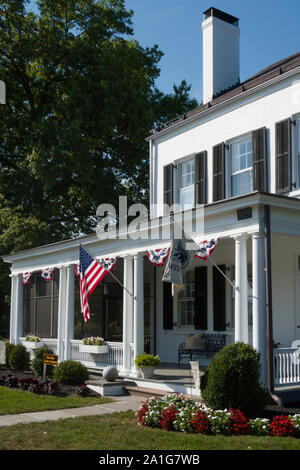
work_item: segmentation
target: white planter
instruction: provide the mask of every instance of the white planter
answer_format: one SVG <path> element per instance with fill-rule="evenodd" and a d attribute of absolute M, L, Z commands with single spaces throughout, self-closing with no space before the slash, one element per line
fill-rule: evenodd
<path fill-rule="evenodd" d="M 42 342 L 25 341 L 24 341 L 22 343 L 26 348 L 27 349 L 38 349 L 44 346 L 44 343 Z"/>
<path fill-rule="evenodd" d="M 146 379 L 151 378 L 153 376 L 153 372 L 155 368 L 156 367 L 150 366 L 145 366 L 140 368 L 142 375 L 143 378 Z"/>
<path fill-rule="evenodd" d="M 81 352 L 95 354 L 107 354 L 109 351 L 109 346 L 107 345 L 98 346 L 94 345 L 85 345 L 83 344 L 79 346 L 79 351 Z"/>

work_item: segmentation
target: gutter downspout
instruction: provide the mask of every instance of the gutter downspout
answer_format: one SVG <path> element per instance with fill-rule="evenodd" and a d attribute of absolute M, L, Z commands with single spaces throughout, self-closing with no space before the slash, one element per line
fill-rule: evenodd
<path fill-rule="evenodd" d="M 268 374 L 268 391 L 270 396 L 275 403 L 280 407 L 282 406 L 282 401 L 279 396 L 274 394 L 274 383 L 273 360 L 273 324 L 272 301 L 272 285 L 271 262 L 271 237 L 270 214 L 270 208 L 269 204 L 264 206 L 265 224 L 264 230 L 265 232 L 265 264 L 266 286 L 266 305 L 267 327 L 267 352 Z"/>

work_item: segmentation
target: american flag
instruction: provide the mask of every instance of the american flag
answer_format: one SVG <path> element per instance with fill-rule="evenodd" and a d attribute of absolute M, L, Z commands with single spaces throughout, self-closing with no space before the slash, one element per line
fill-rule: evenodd
<path fill-rule="evenodd" d="M 88 297 L 102 280 L 108 272 L 104 267 L 81 246 L 80 247 L 80 261 L 79 266 L 80 288 L 81 310 L 86 323 L 90 318 L 90 311 L 88 301 Z"/>

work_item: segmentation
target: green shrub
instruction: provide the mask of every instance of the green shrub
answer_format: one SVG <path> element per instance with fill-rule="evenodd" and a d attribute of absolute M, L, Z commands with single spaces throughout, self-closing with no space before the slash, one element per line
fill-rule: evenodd
<path fill-rule="evenodd" d="M 66 360 L 59 363 L 55 371 L 55 381 L 65 384 L 76 385 L 82 384 L 87 380 L 89 376 L 87 368 L 79 362 L 70 360 Z"/>
<path fill-rule="evenodd" d="M 260 354 L 253 348 L 247 344 L 239 342 L 234 344 L 228 345 L 216 354 L 210 363 L 201 381 L 201 391 L 202 397 L 206 405 L 216 410 L 232 409 L 239 409 L 249 416 L 254 416 L 264 408 L 268 402 L 268 395 L 266 391 L 262 386 L 260 380 L 261 369 L 260 360 Z"/>
<path fill-rule="evenodd" d="M 19 344 L 18 343 L 9 353 L 8 362 L 8 366 L 13 370 L 23 371 L 25 370 L 29 370 L 30 368 L 30 357 L 29 353 L 23 345 Z"/>
<path fill-rule="evenodd" d="M 9 358 L 10 354 L 12 351 L 16 346 L 16 345 L 9 343 L 7 343 L 6 346 L 6 366 L 9 367 L 10 367 L 9 364 Z"/>
<path fill-rule="evenodd" d="M 37 349 L 34 351 L 34 358 L 31 365 L 33 371 L 36 376 L 43 376 L 43 358 L 44 354 L 53 354 L 52 350 L 46 347 L 42 347 Z M 54 366 L 48 365 L 47 366 L 46 373 L 47 377 L 52 378 L 53 376 L 54 370 Z"/>

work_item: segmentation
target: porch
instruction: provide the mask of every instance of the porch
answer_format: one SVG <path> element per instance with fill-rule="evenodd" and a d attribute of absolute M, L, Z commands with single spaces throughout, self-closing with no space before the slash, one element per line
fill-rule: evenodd
<path fill-rule="evenodd" d="M 209 239 L 218 237 L 222 238 L 213 255 L 214 265 L 207 261 L 196 259 L 192 256 L 190 265 L 184 276 L 184 287 L 181 293 L 173 297 L 170 292 L 170 284 L 162 282 L 164 267 L 153 266 L 146 257 L 147 250 L 170 245 L 170 239 L 161 237 L 155 242 L 143 237 L 136 239 L 99 240 L 96 236 L 86 237 L 85 241 L 91 252 L 98 257 L 118 257 L 115 273 L 127 289 L 123 290 L 107 276 L 90 297 L 92 317 L 86 325 L 82 321 L 79 299 L 79 285 L 74 275 L 74 265 L 78 260 L 78 242 L 72 241 L 35 249 L 5 258 L 13 263 L 10 341 L 16 344 L 24 340 L 24 335 L 30 332 L 42 336 L 44 345 L 50 348 L 59 356 L 59 360 L 71 359 L 81 361 L 91 370 L 100 371 L 108 365 L 117 366 L 120 376 L 139 379 L 134 363 L 136 355 L 145 351 L 159 355 L 163 363 L 173 363 L 173 373 L 181 376 L 176 365 L 179 345 L 186 340 L 185 335 L 199 332 L 226 335 L 226 344 L 241 341 L 251 344 L 261 353 L 263 380 L 266 381 L 266 349 L 265 244 L 263 203 L 272 203 L 272 247 L 273 327 L 274 339 L 285 351 L 274 349 L 274 386 L 288 386 L 300 383 L 298 366 L 293 359 L 292 342 L 298 339 L 300 320 L 300 253 L 299 242 L 300 228 L 294 222 L 300 202 L 256 194 L 249 196 L 219 203 L 206 209 L 205 237 Z M 44 284 L 37 279 L 36 295 L 27 294 L 22 283 L 22 273 L 28 271 L 36 272 L 47 266 L 55 266 L 57 275 L 53 282 Z M 95 336 L 102 335 L 107 341 L 110 351 L 106 354 L 96 355 L 80 351 L 81 340 L 87 333 Z M 162 233 L 168 222 L 161 220 L 155 221 L 158 233 Z M 158 385 L 168 378 L 158 371 Z M 203 369 L 210 360 L 201 358 L 200 364 Z M 191 377 L 188 370 L 184 379 L 187 385 Z M 191 218 L 196 216 L 191 210 Z"/>

